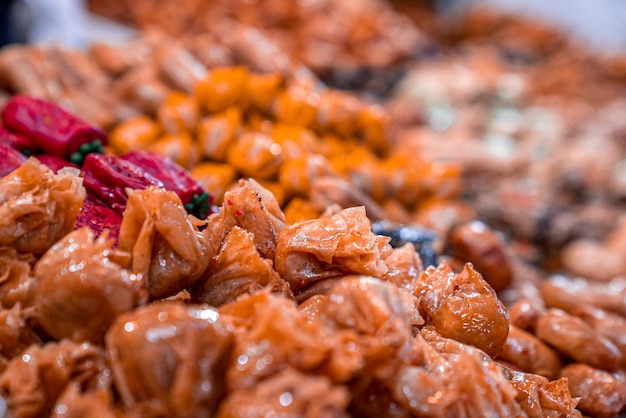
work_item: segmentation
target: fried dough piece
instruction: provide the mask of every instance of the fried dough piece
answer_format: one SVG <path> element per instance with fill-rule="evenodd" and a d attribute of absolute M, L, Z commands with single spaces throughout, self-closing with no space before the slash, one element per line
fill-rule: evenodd
<path fill-rule="evenodd" d="M 68 385 L 74 383 L 79 385 L 83 393 L 99 390 L 106 390 L 110 385 L 110 371 L 107 365 L 104 351 L 99 347 L 86 343 L 78 344 L 66 340 L 56 343 L 49 343 L 42 347 L 34 345 L 25 350 L 22 355 L 14 358 L 0 376 L 0 392 L 6 401 L 13 417 L 41 417 L 49 415 L 59 396 Z"/>
<path fill-rule="evenodd" d="M 460 274 L 455 275 L 448 264 L 442 263 L 436 268 L 431 266 L 420 276 L 415 293 L 421 300 L 421 306 L 425 311 L 433 325 L 442 336 L 455 339 L 460 342 L 477 347 L 493 357 L 502 351 L 509 331 L 508 313 L 503 304 L 499 301 L 495 292 L 474 268 L 468 262 Z"/>
<path fill-rule="evenodd" d="M 185 210 L 178 196 L 173 192 L 151 186 L 143 190 L 135 190 L 130 194 L 123 217 L 118 244 L 120 250 L 129 252 L 132 256 L 131 269 L 134 274 L 141 275 L 147 280 L 147 285 L 151 298 L 156 299 L 173 295 L 195 282 L 205 271 L 209 263 L 207 242 Z"/>
<path fill-rule="evenodd" d="M 233 418 L 260 417 L 266 415 L 265 411 L 272 411 L 273 416 L 295 417 L 302 418 L 348 418 L 346 411 L 349 400 L 349 395 L 345 386 L 335 384 L 326 377 L 305 374 L 291 369 L 287 369 L 261 382 L 257 386 L 234 391 L 222 402 L 216 416 L 218 418 Z"/>
<path fill-rule="evenodd" d="M 11 359 L 19 354 L 30 345 L 40 343 L 40 339 L 27 324 L 28 315 L 21 308 L 19 304 L 15 304 L 11 309 L 0 309 L 0 353 L 2 360 Z"/>
<path fill-rule="evenodd" d="M 279 234 L 276 254 L 275 267 L 283 279 L 287 281 L 296 295 L 316 281 L 349 274 L 362 274 L 380 278 L 389 270 L 384 260 L 391 252 L 389 238 L 372 234 L 370 222 L 363 207 L 355 207 L 342 210 L 336 214 L 318 219 L 304 221 L 285 227 Z"/>
<path fill-rule="evenodd" d="M 121 418 L 130 415 L 124 415 L 122 411 L 118 410 L 114 407 L 114 397 L 110 390 L 100 388 L 84 393 L 77 382 L 71 382 L 59 397 L 52 411 L 51 418 L 81 418 L 85 417 L 96 418 Z"/>
<path fill-rule="evenodd" d="M 159 302 L 119 316 L 106 335 L 106 348 L 110 358 L 114 382 L 125 408 L 142 416 L 195 417 L 212 415 L 222 394 L 223 386 L 222 381 L 226 355 L 231 351 L 232 335 L 223 324 L 217 311 L 205 306 L 186 305 L 175 302 Z"/>
<path fill-rule="evenodd" d="M 396 375 L 389 383 L 394 398 L 398 403 L 412 412 L 414 416 L 442 417 L 455 416 L 522 416 L 520 407 L 515 400 L 516 392 L 504 376 L 500 368 L 481 351 L 473 347 L 441 337 L 432 327 L 426 327 L 416 337 L 413 344 L 413 363 L 401 368 Z"/>
<path fill-rule="evenodd" d="M 73 230 L 78 213 L 85 197 L 85 190 L 82 184 L 82 179 L 73 171 L 64 170 L 56 174 L 32 156 L 21 166 L 0 180 L 0 246 L 9 246 L 20 252 L 41 255 L 62 237 Z"/>
<path fill-rule="evenodd" d="M 511 384 L 517 391 L 516 400 L 526 414 L 530 418 L 582 418 L 582 414 L 576 409 L 579 399 L 572 394 L 568 388 L 568 384 L 567 379 L 562 378 L 550 381 L 546 378 L 542 376 L 503 368 L 505 375 Z"/>
<path fill-rule="evenodd" d="M 289 284 L 285 282 L 273 268 L 271 261 L 261 257 L 255 246 L 253 235 L 235 225 L 226 236 L 219 252 L 215 257 L 209 268 L 202 277 L 192 286 L 191 293 L 192 301 L 205 303 L 216 307 L 235 300 L 239 296 L 256 292 L 267 287 L 288 297 L 292 297 Z"/>
<path fill-rule="evenodd" d="M 136 276 L 118 264 L 127 262 L 128 254 L 112 249 L 114 240 L 102 236 L 96 239 L 94 233 L 88 228 L 82 228 L 72 232 L 54 245 L 36 264 L 34 271 L 37 282 L 35 305 L 39 322 L 47 334 L 58 340 L 64 338 L 72 339 L 76 341 L 89 341 L 102 344 L 105 333 L 117 316 L 132 309 L 139 304 L 145 302 L 147 296 L 141 276 Z"/>
<path fill-rule="evenodd" d="M 400 247 L 393 249 L 393 252 L 384 260 L 388 267 L 388 271 L 381 279 L 394 283 L 398 287 L 412 293 L 415 291 L 416 284 L 423 270 L 422 262 L 420 257 L 412 243 L 408 243 Z"/>
<path fill-rule="evenodd" d="M 284 228 L 286 220 L 273 194 L 253 179 L 248 180 L 239 180 L 238 186 L 224 194 L 224 203 L 221 209 L 224 225 L 224 233 L 228 233 L 235 225 L 253 234 L 255 244 L 260 254 L 267 259 L 274 260 L 279 232 Z"/>
<path fill-rule="evenodd" d="M 21 254 L 9 247 L 0 247 L 0 305 L 4 308 L 11 308 L 18 302 L 24 310 L 25 309 L 32 306 L 35 294 L 36 282 L 32 270 L 32 266 L 36 259 L 32 254 Z"/>
<path fill-rule="evenodd" d="M 475 386 L 467 386 L 463 383 L 451 385 L 462 388 L 461 393 L 465 395 L 460 400 L 462 411 L 469 407 L 479 408 L 473 413 L 469 413 L 464 416 L 489 416 L 481 408 L 485 411 L 493 411 L 495 407 L 503 407 L 497 402 L 504 402 L 507 413 L 494 415 L 498 416 L 527 416 L 535 418 L 547 417 L 580 418 L 581 414 L 575 408 L 578 400 L 572 397 L 567 387 L 567 379 L 561 379 L 550 381 L 542 376 L 510 370 L 491 360 L 484 352 L 473 347 L 441 336 L 432 326 L 426 326 L 421 330 L 421 334 L 428 343 L 448 361 L 462 360 L 459 366 L 453 366 L 454 380 L 475 383 L 478 379 L 482 388 L 477 392 Z M 469 375 L 465 378 L 461 377 L 456 374 L 470 367 L 467 363 L 469 359 L 466 354 L 478 362 L 484 371 L 474 378 Z M 498 388 L 499 393 L 493 391 L 494 386 Z M 455 412 L 452 416 L 459 416 L 460 412 Z"/>
<path fill-rule="evenodd" d="M 252 389 L 261 381 L 278 372 L 286 366 L 306 372 L 319 368 L 326 362 L 329 355 L 332 336 L 329 329 L 322 324 L 308 322 L 306 317 L 298 310 L 294 301 L 273 295 L 268 290 L 250 295 L 246 295 L 231 303 L 222 306 L 218 309 L 222 319 L 234 329 L 235 343 L 230 356 L 236 360 L 227 371 L 225 383 L 229 392 L 238 389 Z"/>

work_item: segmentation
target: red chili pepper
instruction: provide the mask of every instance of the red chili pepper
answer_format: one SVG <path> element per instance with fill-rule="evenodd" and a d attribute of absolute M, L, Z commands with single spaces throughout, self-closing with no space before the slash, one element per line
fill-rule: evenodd
<path fill-rule="evenodd" d="M 77 165 L 56 156 L 48 154 L 41 154 L 39 155 L 34 155 L 40 162 L 50 168 L 53 172 L 57 173 L 61 169 L 65 167 L 71 167 L 79 169 Z"/>
<path fill-rule="evenodd" d="M 26 136 L 39 148 L 49 154 L 69 160 L 78 165 L 82 163 L 86 154 L 92 152 L 103 152 L 103 146 L 107 144 L 107 137 L 104 131 L 86 122 L 55 104 L 36 98 L 25 95 L 15 95 L 8 100 L 2 112 L 2 123 L 9 129 Z"/>
<path fill-rule="evenodd" d="M 109 230 L 109 237 L 114 238 L 115 242 L 114 247 L 116 247 L 122 220 L 121 216 L 113 210 L 88 199 L 83 204 L 78 215 L 75 228 L 88 227 L 95 232 L 97 237 L 101 235 L 105 230 Z"/>
<path fill-rule="evenodd" d="M 132 162 L 150 174 L 162 181 L 166 189 L 174 192 L 179 196 L 187 211 L 193 214 L 203 220 L 211 210 L 212 199 L 209 195 L 187 170 L 177 164 L 168 157 L 157 153 L 138 150 L 128 152 L 121 157 L 125 160 Z"/>
<path fill-rule="evenodd" d="M 7 145 L 21 152 L 22 154 L 29 155 L 35 151 L 37 147 L 29 140 L 26 136 L 9 131 L 6 127 L 0 125 L 0 143 Z"/>
<path fill-rule="evenodd" d="M 109 206 L 119 214 L 123 214 L 128 197 L 126 193 L 126 188 L 135 189 L 144 189 L 148 186 L 153 185 L 159 187 L 164 187 L 162 182 L 138 166 L 115 155 L 109 154 L 87 154 L 82 168 L 84 176 L 83 182 L 88 194 L 92 194 Z"/>
<path fill-rule="evenodd" d="M 4 177 L 11 172 L 21 166 L 21 164 L 25 162 L 27 158 L 22 154 L 8 145 L 0 143 L 0 177 Z"/>

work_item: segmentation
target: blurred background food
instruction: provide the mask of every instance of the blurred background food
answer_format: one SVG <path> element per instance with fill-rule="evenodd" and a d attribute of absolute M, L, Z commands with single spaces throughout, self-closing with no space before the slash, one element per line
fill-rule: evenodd
<path fill-rule="evenodd" d="M 626 55 L 626 4 L 617 0 L 582 1 L 270 0 L 169 0 L 73 1 L 14 0 L 2 2 L 4 48 L 0 49 L 0 106 L 20 92 L 56 103 L 108 133 L 107 152 L 119 155 L 138 150 L 161 153 L 187 169 L 220 206 L 241 187 L 240 178 L 252 178 L 272 193 L 288 225 L 333 213 L 333 209 L 364 206 L 375 233 L 391 236 L 393 246 L 412 243 L 425 267 L 445 260 L 459 277 L 472 274 L 462 268 L 468 260 L 493 288 L 510 313 L 511 332 L 497 361 L 514 369 L 551 378 L 569 377 L 571 394 L 582 397 L 579 408 L 591 416 L 614 416 L 625 407 L 626 309 L 624 298 L 626 271 Z M 542 354 L 523 356 L 519 349 L 529 340 Z M 299 303 L 319 290 L 297 295 Z M 601 401 L 593 392 L 603 381 Z M 361 405 L 351 405 L 352 411 L 364 412 Z M 576 344 L 593 348 L 571 351 Z"/>

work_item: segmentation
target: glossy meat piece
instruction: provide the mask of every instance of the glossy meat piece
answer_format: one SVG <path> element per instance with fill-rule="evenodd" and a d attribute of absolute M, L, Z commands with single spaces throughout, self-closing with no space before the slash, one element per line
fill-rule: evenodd
<path fill-rule="evenodd" d="M 387 273 L 382 276 L 383 280 L 388 281 L 400 288 L 412 293 L 415 291 L 416 283 L 423 271 L 422 262 L 412 243 L 408 243 L 398 248 L 394 248 L 393 252 L 384 260 L 388 267 Z"/>
<path fill-rule="evenodd" d="M 315 281 L 347 274 L 363 274 L 381 278 L 388 270 L 384 260 L 391 253 L 391 248 L 388 244 L 389 238 L 375 235 L 371 231 L 370 223 L 362 206 L 345 209 L 334 215 L 322 218 L 300 222 L 286 227 L 279 234 L 275 264 L 275 268 L 284 279 L 289 282 L 293 291 L 297 294 Z"/>
<path fill-rule="evenodd" d="M 129 190 L 142 190 L 149 186 L 165 187 L 161 181 L 138 165 L 114 154 L 97 154 L 91 153 L 86 156 L 82 169 L 85 187 L 90 197 L 94 197 L 122 215 L 127 203 Z"/>
<path fill-rule="evenodd" d="M 267 259 L 274 260 L 279 232 L 285 227 L 285 217 L 273 194 L 253 179 L 240 180 L 237 187 L 224 194 L 224 203 L 221 209 L 226 234 L 235 225 L 253 234 L 255 244 L 260 254 Z"/>
<path fill-rule="evenodd" d="M 0 247 L 0 305 L 4 308 L 11 308 L 18 302 L 22 308 L 27 308 L 32 306 L 36 287 L 36 281 L 32 272 L 32 266 L 37 259 L 31 254 L 21 254 L 9 247 Z"/>
<path fill-rule="evenodd" d="M 474 267 L 493 288 L 494 290 L 499 291 L 506 289 L 509 285 L 513 277 L 513 271 L 502 241 L 493 230 L 483 223 L 478 221 L 474 221 L 458 227 L 453 231 L 450 238 L 453 254 L 464 262 L 471 262 Z"/>
<path fill-rule="evenodd" d="M 107 365 L 104 351 L 98 347 L 87 343 L 78 344 L 64 340 L 57 343 L 49 343 L 42 347 L 34 345 L 25 350 L 22 355 L 14 358 L 0 376 L 0 392 L 6 401 L 12 416 L 17 417 L 41 417 L 49 415 L 58 398 L 68 385 L 74 383 L 78 384 L 83 393 L 104 389 L 110 385 L 110 371 Z"/>
<path fill-rule="evenodd" d="M 538 321 L 535 335 L 561 353 L 579 362 L 584 363 L 603 370 L 614 371 L 618 368 L 622 361 L 622 356 L 620 351 L 611 341 L 604 337 L 581 319 L 568 314 L 558 309 L 549 309 Z"/>
<path fill-rule="evenodd" d="M 508 313 L 494 291 L 482 278 L 480 274 L 473 269 L 472 265 L 468 263 L 460 274 L 455 275 L 448 264 L 442 263 L 437 268 L 429 267 L 420 277 L 414 294 L 421 299 L 421 305 L 433 325 L 441 335 L 477 347 L 493 357 L 500 353 L 505 343 L 509 330 Z"/>
<path fill-rule="evenodd" d="M 176 302 L 159 302 L 135 310 L 119 317 L 107 332 L 106 347 L 111 363 L 115 385 L 125 408 L 142 416 L 192 417 L 211 416 L 222 394 L 223 386 L 222 382 L 226 356 L 231 351 L 232 335 L 223 324 L 217 311 L 208 307 L 181 304 Z"/>
<path fill-rule="evenodd" d="M 350 397 L 346 387 L 335 384 L 325 376 L 318 376 L 301 373 L 292 369 L 288 369 L 262 381 L 253 388 L 246 388 L 232 392 L 224 399 L 219 408 L 215 418 L 240 418 L 268 416 L 302 418 L 349 418 L 346 410 Z"/>
<path fill-rule="evenodd" d="M 511 324 L 507 339 L 503 349 L 496 359 L 500 360 L 504 360 L 512 364 L 517 368 L 522 371 L 541 375 L 551 379 L 557 378 L 562 366 L 558 356 L 553 350 L 531 334 Z"/>
<path fill-rule="evenodd" d="M 562 375 L 568 379 L 568 383 L 569 389 L 573 396 L 581 397 L 578 408 L 582 411 L 595 417 L 614 417 L 626 407 L 626 383 L 613 375 L 605 371 L 593 368 L 587 365 L 575 363 L 567 366 L 562 370 Z"/>
<path fill-rule="evenodd" d="M 62 237 L 73 230 L 77 215 L 85 197 L 85 190 L 82 185 L 82 181 L 74 172 L 66 172 L 54 175 L 51 170 L 31 157 L 20 167 L 0 180 L 0 246 L 9 246 L 21 252 L 32 253 L 38 255 L 42 254 Z"/>
<path fill-rule="evenodd" d="M 212 306 L 219 306 L 232 301 L 244 294 L 254 293 L 266 287 L 286 296 L 290 296 L 291 292 L 288 285 L 273 268 L 271 261 L 261 257 L 255 246 L 253 235 L 235 225 L 226 236 L 218 253 L 211 262 L 210 266 L 199 280 L 192 285 L 191 293 L 192 301 L 206 303 Z"/>
<path fill-rule="evenodd" d="M 203 274 L 208 265 L 207 244 L 204 237 L 188 216 L 178 196 L 173 192 L 149 186 L 146 190 L 134 190 L 129 197 L 121 225 L 118 246 L 120 250 L 130 252 L 132 257 L 131 267 L 132 273 L 144 276 L 151 297 L 155 299 L 170 296 L 189 286 Z"/>
<path fill-rule="evenodd" d="M 86 227 L 74 231 L 56 243 L 49 251 L 44 254 L 35 266 L 34 273 L 37 280 L 37 290 L 35 299 L 38 321 L 47 334 L 58 340 L 64 338 L 72 339 L 76 341 L 89 341 L 102 344 L 106 331 L 117 316 L 132 309 L 146 299 L 146 290 L 141 276 L 134 275 L 120 265 L 128 262 L 128 254 L 112 250 L 113 240 L 102 237 L 95 239 L 95 234 Z"/>
<path fill-rule="evenodd" d="M 541 295 L 547 306 L 562 309 L 566 311 L 571 311 L 581 306 L 588 305 L 625 316 L 626 316 L 626 283 L 621 279 L 615 279 L 607 283 L 601 283 L 589 281 L 581 278 L 572 279 L 562 276 L 554 276 L 540 285 Z"/>

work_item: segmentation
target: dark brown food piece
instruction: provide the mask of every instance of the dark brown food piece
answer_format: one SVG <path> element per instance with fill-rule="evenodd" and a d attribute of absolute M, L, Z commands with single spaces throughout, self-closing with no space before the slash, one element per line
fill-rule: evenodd
<path fill-rule="evenodd" d="M 471 262 L 474 267 L 493 288 L 494 290 L 499 291 L 506 289 L 511 282 L 513 274 L 507 255 L 504 249 L 504 244 L 494 231 L 482 222 L 474 221 L 458 227 L 454 230 L 450 238 L 450 242 L 452 246 L 453 254 L 464 262 Z"/>

